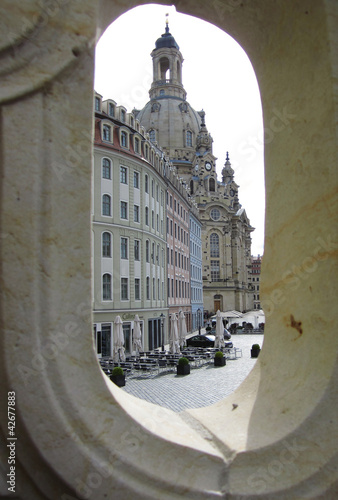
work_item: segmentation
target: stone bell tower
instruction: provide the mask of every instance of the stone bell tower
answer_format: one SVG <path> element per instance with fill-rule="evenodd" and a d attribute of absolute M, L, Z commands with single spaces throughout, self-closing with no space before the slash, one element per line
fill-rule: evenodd
<path fill-rule="evenodd" d="M 155 48 L 151 54 L 153 61 L 153 80 L 149 94 L 151 99 L 155 99 L 161 96 L 173 96 L 186 100 L 186 92 L 183 87 L 182 80 L 182 69 L 183 57 L 180 51 L 177 43 L 169 31 L 168 16 L 166 22 L 165 33 L 155 42 Z"/>

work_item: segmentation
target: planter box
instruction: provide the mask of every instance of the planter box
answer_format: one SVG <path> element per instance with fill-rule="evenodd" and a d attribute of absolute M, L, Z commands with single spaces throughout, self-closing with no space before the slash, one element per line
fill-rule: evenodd
<path fill-rule="evenodd" d="M 226 359 L 223 355 L 222 359 L 221 357 L 215 357 L 214 360 L 214 366 L 225 366 L 226 364 Z"/>
<path fill-rule="evenodd" d="M 251 357 L 253 358 L 257 358 L 259 354 L 260 350 L 261 349 L 251 349 Z"/>
<path fill-rule="evenodd" d="M 125 386 L 125 375 L 112 375 L 111 374 L 110 379 L 113 383 L 119 387 L 121 387 Z"/>
<path fill-rule="evenodd" d="M 188 365 L 177 365 L 177 375 L 185 375 L 190 374 L 190 364 L 186 364 Z"/>

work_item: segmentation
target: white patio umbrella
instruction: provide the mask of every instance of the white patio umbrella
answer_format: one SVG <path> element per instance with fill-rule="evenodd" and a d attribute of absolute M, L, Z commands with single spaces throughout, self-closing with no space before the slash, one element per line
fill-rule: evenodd
<path fill-rule="evenodd" d="M 180 353 L 179 345 L 178 328 L 178 319 L 176 314 L 175 313 L 171 315 L 171 319 L 170 338 L 170 342 L 169 352 L 173 354 Z"/>
<path fill-rule="evenodd" d="M 225 343 L 224 342 L 224 327 L 222 317 L 219 309 L 216 314 L 216 327 L 215 346 L 216 348 L 220 348 L 224 347 Z"/>
<path fill-rule="evenodd" d="M 125 360 L 124 338 L 122 325 L 123 323 L 120 317 L 121 316 L 116 316 L 114 323 L 114 357 L 113 357 L 115 362 L 125 361 Z"/>
<path fill-rule="evenodd" d="M 178 330 L 179 328 L 179 343 L 181 350 L 184 346 L 184 345 L 187 333 L 186 322 L 184 312 L 181 310 L 179 313 L 178 324 L 179 322 Z"/>
<path fill-rule="evenodd" d="M 138 315 L 136 313 L 134 320 L 133 338 L 132 342 L 133 346 L 133 350 L 138 354 L 142 349 L 141 335 L 140 320 Z"/>

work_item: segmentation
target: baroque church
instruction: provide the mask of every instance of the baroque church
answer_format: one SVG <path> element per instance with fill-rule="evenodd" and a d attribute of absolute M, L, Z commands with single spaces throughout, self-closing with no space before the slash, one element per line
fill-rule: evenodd
<path fill-rule="evenodd" d="M 251 283 L 251 233 L 254 229 L 251 225 L 246 213 L 239 203 L 238 192 L 239 187 L 234 180 L 234 172 L 227 152 L 221 181 L 217 180 L 216 159 L 213 153 L 213 140 L 207 128 L 204 110 L 196 112 L 186 99 L 187 95 L 182 82 L 182 74 L 183 56 L 175 39 L 170 32 L 167 19 L 164 34 L 156 41 L 154 49 L 151 54 L 153 65 L 153 79 L 149 93 L 150 99 L 142 110 L 133 110 L 134 114 L 148 133 L 151 141 L 160 145 L 166 156 L 170 158 L 182 182 L 187 188 L 190 195 L 197 205 L 202 226 L 203 293 L 205 313 L 215 313 L 218 309 L 222 311 L 231 310 L 245 311 L 253 309 L 253 291 Z"/>

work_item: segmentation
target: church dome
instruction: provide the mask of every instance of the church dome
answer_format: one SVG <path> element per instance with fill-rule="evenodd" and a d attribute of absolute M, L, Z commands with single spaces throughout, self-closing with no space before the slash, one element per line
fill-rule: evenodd
<path fill-rule="evenodd" d="M 200 131 L 201 119 L 200 115 L 191 106 L 188 102 L 178 97 L 163 95 L 149 101 L 139 113 L 137 117 L 144 128 L 148 132 L 152 131 L 151 136 L 164 148 L 171 158 L 177 158 L 191 160 L 192 156 L 187 157 L 185 152 L 192 150 L 196 143 L 196 139 Z"/>
<path fill-rule="evenodd" d="M 161 37 L 157 39 L 157 40 L 155 44 L 155 49 L 166 48 L 174 48 L 178 50 L 179 50 L 179 47 L 173 36 L 170 34 L 168 25 L 166 25 L 165 33 L 161 35 Z"/>

